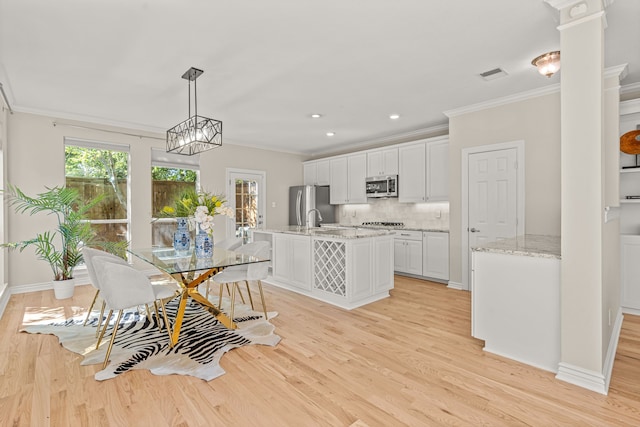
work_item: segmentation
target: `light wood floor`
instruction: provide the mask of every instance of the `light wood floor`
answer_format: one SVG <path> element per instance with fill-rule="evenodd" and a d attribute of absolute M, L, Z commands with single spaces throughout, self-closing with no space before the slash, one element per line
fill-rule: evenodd
<path fill-rule="evenodd" d="M 221 363 L 227 374 L 208 382 L 190 377 L 152 375 L 147 371 L 133 371 L 102 383 L 92 379 L 99 366 L 80 366 L 80 357 L 60 347 L 55 336 L 25 334 L 18 331 L 27 310 L 42 307 L 65 317 L 87 306 L 94 292 L 89 286 L 77 287 L 74 299 L 65 301 L 63 310 L 51 291 L 13 295 L 0 322 L 0 425 L 5 426 L 321 426 L 436 426 L 521 425 L 640 426 L 640 318 L 626 314 L 608 397 L 555 380 L 553 374 L 483 352 L 483 343 L 470 337 L 470 293 L 446 289 L 444 285 L 396 276 L 396 286 L 391 297 L 350 312 L 282 290 L 265 285 L 268 308 L 280 312 L 273 321 L 282 340 L 276 347 L 252 346 L 238 348 L 223 356 Z"/>

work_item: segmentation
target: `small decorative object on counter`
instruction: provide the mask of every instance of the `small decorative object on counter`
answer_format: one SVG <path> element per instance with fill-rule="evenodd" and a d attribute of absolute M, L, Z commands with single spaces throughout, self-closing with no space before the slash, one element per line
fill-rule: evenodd
<path fill-rule="evenodd" d="M 174 234 L 173 245 L 175 251 L 179 253 L 184 253 L 190 250 L 191 240 L 190 232 L 188 226 L 188 217 L 176 217 L 177 223 L 177 229 Z"/>

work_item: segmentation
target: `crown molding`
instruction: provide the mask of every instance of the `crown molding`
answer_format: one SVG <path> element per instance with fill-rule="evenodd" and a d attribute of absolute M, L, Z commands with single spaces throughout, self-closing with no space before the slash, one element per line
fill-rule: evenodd
<path fill-rule="evenodd" d="M 625 115 L 629 114 L 640 113 L 640 98 L 636 99 L 625 101 L 620 102 L 619 113 L 621 115 Z"/>
<path fill-rule="evenodd" d="M 603 73 L 605 78 L 617 77 L 620 79 L 618 80 L 623 80 L 628 74 L 628 65 L 627 63 L 616 66 L 614 66 L 606 68 Z"/>
<path fill-rule="evenodd" d="M 530 99 L 551 94 L 553 93 L 560 92 L 560 84 L 556 83 L 542 88 L 527 91 L 487 101 L 442 112 L 450 118 L 469 113 L 483 110 Z"/>

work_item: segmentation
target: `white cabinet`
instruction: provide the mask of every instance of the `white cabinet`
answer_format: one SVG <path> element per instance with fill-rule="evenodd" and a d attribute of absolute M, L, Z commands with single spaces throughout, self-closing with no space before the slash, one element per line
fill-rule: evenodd
<path fill-rule="evenodd" d="M 449 146 L 448 141 L 427 142 L 427 161 L 426 194 L 427 201 L 431 202 L 448 200 L 449 185 L 448 181 L 449 169 Z"/>
<path fill-rule="evenodd" d="M 621 270 L 621 305 L 624 311 L 634 314 L 640 314 L 640 263 L 637 262 L 640 258 L 640 236 L 636 235 L 622 235 L 620 238 L 621 248 L 620 252 Z"/>
<path fill-rule="evenodd" d="M 426 178 L 426 146 L 424 142 L 420 143 L 403 146 L 399 148 L 399 165 L 398 202 L 425 202 Z"/>
<path fill-rule="evenodd" d="M 274 247 L 273 256 L 273 274 L 265 282 L 348 309 L 352 309 L 389 296 L 389 290 L 394 287 L 393 268 L 393 237 L 389 235 L 353 238 L 346 238 L 327 234 L 321 235 L 307 235 L 273 232 Z"/>
<path fill-rule="evenodd" d="M 307 291 L 311 291 L 311 238 L 308 236 L 302 236 L 279 233 L 273 233 L 273 240 L 272 258 L 273 274 L 273 278 L 279 281 L 295 288 Z"/>
<path fill-rule="evenodd" d="M 401 273 L 405 273 L 417 275 L 422 275 L 423 271 L 423 251 L 422 232 L 418 231 L 404 230 L 394 232 L 394 271 Z"/>
<path fill-rule="evenodd" d="M 367 152 L 367 176 L 369 177 L 391 175 L 398 175 L 398 148 L 390 148 L 388 149 L 376 150 Z"/>
<path fill-rule="evenodd" d="M 366 153 L 350 155 L 331 159 L 330 162 L 330 203 L 334 204 L 367 203 L 365 184 L 366 174 Z"/>
<path fill-rule="evenodd" d="M 304 180 L 304 185 L 330 185 L 330 164 L 329 160 L 321 160 L 317 161 L 305 162 L 303 166 Z"/>
<path fill-rule="evenodd" d="M 411 202 L 416 203 L 425 202 L 448 201 L 449 150 L 447 139 L 440 138 L 429 142 L 424 141 L 413 144 L 406 145 L 399 147 L 399 191 L 398 198 L 399 202 Z"/>
<path fill-rule="evenodd" d="M 422 275 L 431 278 L 444 280 L 448 280 L 449 276 L 449 233 L 443 232 L 423 232 L 423 236 L 422 240 L 423 246 L 423 270 Z"/>

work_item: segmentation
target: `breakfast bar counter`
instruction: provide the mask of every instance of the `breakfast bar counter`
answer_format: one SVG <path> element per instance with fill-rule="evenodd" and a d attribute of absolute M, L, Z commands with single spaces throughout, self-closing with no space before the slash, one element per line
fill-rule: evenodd
<path fill-rule="evenodd" d="M 485 341 L 484 350 L 553 372 L 557 372 L 560 354 L 560 238 L 556 236 L 524 235 L 491 243 L 472 249 L 472 336 Z"/>
<path fill-rule="evenodd" d="M 296 292 L 347 309 L 352 309 L 387 297 L 394 284 L 393 277 L 394 261 L 393 235 L 384 230 L 354 229 L 326 229 L 317 227 L 313 228 L 291 226 L 282 228 L 253 232 L 253 240 L 269 240 L 272 245 L 272 273 L 264 282 Z"/>

